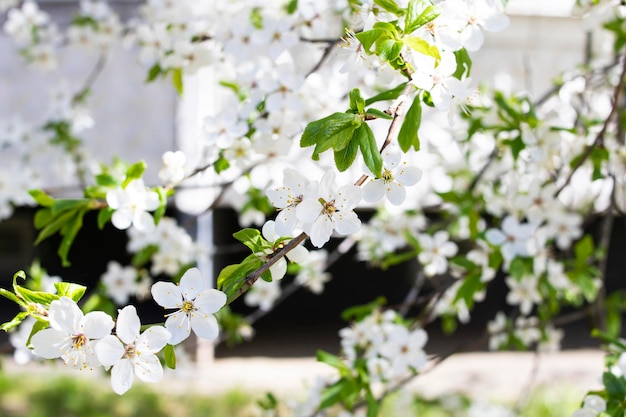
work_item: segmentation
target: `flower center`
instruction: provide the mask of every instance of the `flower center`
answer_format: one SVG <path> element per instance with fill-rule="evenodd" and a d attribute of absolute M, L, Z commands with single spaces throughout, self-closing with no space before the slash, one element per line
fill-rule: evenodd
<path fill-rule="evenodd" d="M 77 349 L 81 349 L 87 342 L 88 341 L 87 337 L 83 334 L 77 334 L 72 336 L 72 341 L 73 347 Z"/>
<path fill-rule="evenodd" d="M 192 302 L 190 301 L 184 301 L 183 305 L 181 309 L 186 314 L 191 312 L 194 310 L 194 306 Z"/>
<path fill-rule="evenodd" d="M 319 201 L 323 206 L 323 213 L 327 215 L 328 217 L 332 217 L 336 210 L 335 205 L 335 200 L 330 200 L 332 201 L 327 202 L 322 198 L 320 198 Z"/>
<path fill-rule="evenodd" d="M 385 169 L 382 174 L 382 179 L 383 179 L 385 183 L 389 183 L 393 181 L 394 178 L 392 173 L 390 170 L 386 169 Z"/>
<path fill-rule="evenodd" d="M 126 345 L 124 357 L 130 359 L 134 358 L 138 353 L 134 344 Z"/>

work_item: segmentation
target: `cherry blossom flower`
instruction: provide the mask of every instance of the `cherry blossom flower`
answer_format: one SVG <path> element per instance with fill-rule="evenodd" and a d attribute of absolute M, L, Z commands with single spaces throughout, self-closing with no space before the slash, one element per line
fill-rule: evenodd
<path fill-rule="evenodd" d="M 467 84 L 469 83 L 469 79 L 461 81 L 453 76 L 456 70 L 456 59 L 453 53 L 448 51 L 442 51 L 441 56 L 441 60 L 437 63 L 435 59 L 432 57 L 417 53 L 413 53 L 415 65 L 417 69 L 412 76 L 411 82 L 417 87 L 429 92 L 432 99 L 433 103 L 438 110 L 445 111 L 449 110 L 453 97 L 463 101 L 468 95 Z"/>
<path fill-rule="evenodd" d="M 518 280 L 512 277 L 507 277 L 505 281 L 509 288 L 509 292 L 506 299 L 507 303 L 514 305 L 519 305 L 520 311 L 522 314 L 526 315 L 530 313 L 534 304 L 539 304 L 542 300 L 541 295 L 537 287 L 537 279 L 533 276 L 527 275 Z"/>
<path fill-rule="evenodd" d="M 128 229 L 131 225 L 140 230 L 153 230 L 155 227 L 154 218 L 147 212 L 155 210 L 159 207 L 159 197 L 157 193 L 146 188 L 142 179 L 137 179 L 132 181 L 124 188 L 121 187 L 108 191 L 106 195 L 106 200 L 110 208 L 115 210 L 111 219 L 114 226 L 121 230 Z"/>
<path fill-rule="evenodd" d="M 408 166 L 406 162 L 401 162 L 401 151 L 396 147 L 389 146 L 382 152 L 383 168 L 381 177 L 372 179 L 363 186 L 363 199 L 367 202 L 375 202 L 381 200 L 385 195 L 391 204 L 396 205 L 401 205 L 404 201 L 406 197 L 406 191 L 405 186 L 410 186 L 414 185 L 421 179 L 422 173 L 419 168 L 412 166 Z M 366 175 L 374 177 L 374 175 L 365 167 Z"/>
<path fill-rule="evenodd" d="M 359 231 L 361 223 L 353 209 L 362 199 L 362 188 L 352 185 L 346 185 L 339 187 L 335 184 L 335 171 L 328 171 L 321 179 L 316 198 L 307 197 L 298 206 L 296 210 L 297 217 L 302 221 L 304 230 L 309 236 L 312 244 L 319 248 L 329 241 L 333 231 L 343 235 L 348 235 Z"/>
<path fill-rule="evenodd" d="M 118 305 L 123 305 L 127 303 L 130 297 L 136 295 L 137 291 L 137 285 L 136 281 L 137 275 L 137 270 L 131 266 L 125 267 L 115 261 L 110 261 L 107 265 L 107 271 L 102 275 L 101 280 L 102 284 L 106 287 L 106 294 Z"/>
<path fill-rule="evenodd" d="M 286 258 L 295 263 L 305 262 L 309 254 L 308 250 L 301 244 L 300 244 L 288 252 L 285 257 L 278 259 L 270 268 L 270 272 L 273 280 L 279 280 L 283 278 L 287 270 L 287 262 Z M 266 263 L 274 252 L 279 249 L 278 245 L 282 246 L 288 243 L 288 241 L 282 241 L 277 245 L 281 236 L 275 232 L 275 221 L 269 220 L 264 225 L 262 229 L 262 235 L 267 241 L 272 242 L 273 248 L 267 248 L 264 252 L 255 254 Z"/>
<path fill-rule="evenodd" d="M 531 240 L 535 227 L 531 224 L 521 224 L 515 217 L 508 215 L 503 221 L 501 225 L 502 229 L 489 229 L 486 233 L 486 239 L 492 244 L 500 247 L 501 253 L 505 260 L 509 261 L 518 256 L 528 256 L 534 252 Z"/>
<path fill-rule="evenodd" d="M 181 181 L 185 178 L 185 172 L 186 156 L 182 151 L 171 152 L 173 151 L 167 151 L 162 156 L 162 161 L 163 165 L 158 174 L 159 178 L 166 184 L 175 184 Z"/>
<path fill-rule="evenodd" d="M 447 0 L 444 4 L 444 13 L 457 16 L 459 20 L 463 21 L 466 25 L 462 30 L 460 34 L 463 45 L 468 51 L 477 51 L 482 45 L 484 41 L 484 36 L 482 29 L 493 32 L 501 31 L 509 25 L 509 17 L 499 11 L 493 3 L 490 4 L 489 0 L 474 0 L 470 2 L 463 0 Z"/>
<path fill-rule="evenodd" d="M 500 310 L 492 321 L 488 322 L 487 326 L 488 332 L 490 336 L 488 345 L 490 350 L 494 351 L 500 349 L 508 340 L 509 336 L 507 332 L 507 320 L 506 315 L 502 312 Z"/>
<path fill-rule="evenodd" d="M 178 285 L 162 281 L 154 283 L 151 289 L 152 296 L 157 303 L 166 309 L 176 309 L 176 311 L 167 315 L 165 327 L 171 334 L 171 338 L 168 343 L 172 345 L 176 345 L 186 339 L 193 330 L 196 335 L 204 339 L 213 340 L 218 336 L 219 328 L 217 321 L 213 314 L 220 310 L 226 303 L 226 296 L 223 292 L 210 288 L 206 288 L 202 275 L 197 268 L 190 268 L 183 275 Z"/>
<path fill-rule="evenodd" d="M 458 249 L 457 245 L 453 242 L 449 240 L 449 235 L 447 231 L 438 231 L 433 236 L 426 234 L 422 234 L 418 237 L 421 247 L 421 251 L 418 256 L 419 261 L 424 265 L 424 273 L 428 276 L 432 276 L 445 273 L 448 267 L 447 259 L 457 254 Z"/>
<path fill-rule="evenodd" d="M 280 210 L 275 219 L 275 230 L 278 235 L 283 236 L 291 236 L 294 230 L 298 225 L 298 219 L 296 213 L 297 206 L 301 203 L 305 196 L 315 190 L 304 176 L 294 169 L 286 168 L 283 172 L 283 185 L 279 187 L 267 189 L 266 193 L 271 203 Z"/>
<path fill-rule="evenodd" d="M 49 328 L 37 332 L 31 339 L 34 354 L 47 359 L 62 358 L 64 362 L 79 370 L 91 368 L 100 365 L 94 349 L 96 342 L 110 333 L 114 326 L 113 319 L 107 314 L 101 311 L 95 311 L 84 314 L 73 300 L 67 297 L 62 297 L 51 303 L 48 312 Z"/>
<path fill-rule="evenodd" d="M 4 31 L 9 35 L 15 38 L 18 42 L 27 43 L 30 39 L 32 35 L 32 31 L 47 24 L 49 20 L 49 15 L 45 12 L 39 9 L 37 2 L 29 0 L 26 0 L 20 9 L 16 8 L 12 9 L 8 12 L 8 18 L 4 25 Z"/>
<path fill-rule="evenodd" d="M 134 376 L 145 382 L 157 383 L 163 376 L 163 368 L 156 353 L 163 349 L 172 335 L 162 326 L 152 326 L 140 334 L 141 323 L 134 306 L 126 306 L 119 312 L 116 324 L 116 336 L 108 335 L 99 341 L 95 348 L 97 356 L 102 365 L 106 367 L 112 366 L 111 373 L 111 383 L 113 391 L 120 395 L 126 392 L 132 385 Z"/>
<path fill-rule="evenodd" d="M 427 359 L 426 354 L 423 349 L 428 339 L 427 333 L 422 329 L 417 329 L 411 332 L 405 326 L 394 326 L 392 330 L 387 335 L 387 341 L 381 346 L 380 353 L 385 357 L 390 360 L 392 371 L 394 376 L 399 378 L 405 376 L 412 370 L 417 370 L 427 363 Z"/>
<path fill-rule="evenodd" d="M 274 304 L 281 294 L 280 282 L 276 280 L 269 282 L 259 279 L 245 295 L 244 300 L 245 304 L 253 307 L 257 306 L 260 310 L 267 311 L 271 310 Z"/>
<path fill-rule="evenodd" d="M 306 260 L 298 264 L 300 268 L 295 278 L 295 282 L 305 287 L 315 294 L 321 294 L 324 288 L 324 284 L 331 279 L 330 273 L 326 272 L 327 264 L 328 252 L 323 249 L 309 252 Z"/>

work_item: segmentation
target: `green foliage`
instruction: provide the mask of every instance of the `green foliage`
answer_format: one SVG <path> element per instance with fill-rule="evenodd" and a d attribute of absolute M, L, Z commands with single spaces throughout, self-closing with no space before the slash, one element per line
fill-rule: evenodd
<path fill-rule="evenodd" d="M 241 294 L 240 290 L 246 285 L 246 279 L 247 275 L 260 268 L 264 262 L 259 259 L 256 255 L 251 254 L 242 261 L 241 263 L 230 265 L 222 269 L 217 279 L 217 287 L 227 295 L 227 303 L 230 303 L 240 296 Z"/>
<path fill-rule="evenodd" d="M 309 123 L 306 127 L 302 135 L 300 142 L 300 147 L 307 147 L 315 145 L 313 156 L 314 161 L 319 159 L 319 154 L 331 148 L 335 151 L 340 151 L 348 145 L 357 129 L 361 126 L 362 120 L 360 116 L 352 113 L 335 113 L 322 119 Z"/>
<path fill-rule="evenodd" d="M 409 34 L 437 18 L 440 14 L 439 9 L 428 0 L 410 0 L 408 6 L 405 21 L 404 33 Z"/>
<path fill-rule="evenodd" d="M 413 102 L 406 114 L 398 135 L 398 143 L 403 152 L 408 152 L 412 146 L 416 151 L 419 151 L 420 147 L 420 142 L 418 134 L 418 131 L 421 124 L 422 111 L 421 104 L 421 98 L 418 94 L 413 101 Z"/>
<path fill-rule="evenodd" d="M 383 163 L 381 155 L 378 149 L 374 133 L 367 124 L 364 124 L 359 127 L 355 133 L 355 140 L 351 141 L 358 143 L 365 164 L 368 168 L 376 177 L 380 177 L 382 174 L 382 169 Z"/>
<path fill-rule="evenodd" d="M 176 357 L 174 347 L 175 346 L 167 344 L 163 349 L 164 361 L 167 367 L 171 369 L 176 369 Z"/>
<path fill-rule="evenodd" d="M 393 100 L 398 98 L 406 86 L 407 82 L 401 84 L 389 90 L 386 90 L 366 100 L 365 101 L 365 105 L 368 106 L 376 102 L 382 101 Z"/>

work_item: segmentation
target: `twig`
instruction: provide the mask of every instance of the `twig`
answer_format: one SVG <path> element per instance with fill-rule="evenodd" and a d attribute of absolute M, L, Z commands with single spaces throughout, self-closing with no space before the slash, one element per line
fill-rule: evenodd
<path fill-rule="evenodd" d="M 539 351 L 535 350 L 533 357 L 533 362 L 531 371 L 528 380 L 522 389 L 519 397 L 515 407 L 516 414 L 521 414 L 522 409 L 527 403 L 530 396 L 531 391 L 537 379 L 540 363 L 541 356 Z"/>

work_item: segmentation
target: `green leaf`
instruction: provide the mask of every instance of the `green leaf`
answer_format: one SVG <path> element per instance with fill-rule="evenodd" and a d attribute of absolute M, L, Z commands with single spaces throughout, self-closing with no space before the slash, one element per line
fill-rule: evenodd
<path fill-rule="evenodd" d="M 115 177 L 110 174 L 106 173 L 102 173 L 95 176 L 96 183 L 101 186 L 106 187 L 116 187 L 120 185 L 118 181 Z"/>
<path fill-rule="evenodd" d="M 88 205 L 90 201 L 89 199 L 59 199 L 54 201 L 54 203 L 51 208 L 51 213 L 54 215 L 67 211 L 73 211 L 79 209 Z"/>
<path fill-rule="evenodd" d="M 154 254 L 158 252 L 159 248 L 157 244 L 151 244 L 146 246 L 140 250 L 134 253 L 132 260 L 132 265 L 136 267 L 140 267 L 146 265 L 151 259 Z"/>
<path fill-rule="evenodd" d="M 617 399 L 622 402 L 626 394 L 626 389 L 624 385 L 624 378 L 619 378 L 611 372 L 605 372 L 602 377 L 603 384 L 606 388 L 606 391 L 610 399 Z"/>
<path fill-rule="evenodd" d="M 374 0 L 375 5 L 376 4 L 385 10 L 399 16 L 403 15 L 406 11 L 398 5 L 394 0 Z"/>
<path fill-rule="evenodd" d="M 354 111 L 355 113 L 360 114 L 364 113 L 365 102 L 361 95 L 359 88 L 355 88 L 350 91 L 349 95 L 350 109 Z"/>
<path fill-rule="evenodd" d="M 261 236 L 261 232 L 257 229 L 249 228 L 245 228 L 233 234 L 233 237 L 245 245 L 253 251 L 251 252 L 259 252 L 262 248 L 264 241 Z"/>
<path fill-rule="evenodd" d="M 37 245 L 42 241 L 56 233 L 69 222 L 74 215 L 74 211 L 67 211 L 58 216 L 57 216 L 42 229 L 37 237 L 34 244 Z"/>
<path fill-rule="evenodd" d="M 27 303 L 33 303 L 40 304 L 45 306 L 49 306 L 52 301 L 59 300 L 60 296 L 56 294 L 46 293 L 48 292 L 34 291 L 29 289 L 18 285 L 15 285 L 14 287 L 16 294 L 20 297 Z"/>
<path fill-rule="evenodd" d="M 115 210 L 109 207 L 105 207 L 101 209 L 100 208 L 97 219 L 97 224 L 99 229 L 102 230 L 105 226 L 111 219 L 112 216 L 115 211 Z"/>
<path fill-rule="evenodd" d="M 83 218 L 87 210 L 83 209 L 75 212 L 74 216 L 70 218 L 68 222 L 61 229 L 60 233 L 63 237 L 57 252 L 61 259 L 62 265 L 63 267 L 67 267 L 71 265 L 68 259 L 69 251 L 77 234 L 81 228 L 83 223 Z"/>
<path fill-rule="evenodd" d="M 33 326 L 27 341 L 26 344 L 27 346 L 30 345 L 30 342 L 33 336 L 40 331 L 46 329 L 49 325 L 48 321 L 37 319 L 37 320 Z"/>
<path fill-rule="evenodd" d="M 159 76 L 163 73 L 163 71 L 159 64 L 157 63 L 150 68 L 145 82 L 148 83 L 153 81 Z"/>
<path fill-rule="evenodd" d="M 378 148 L 374 134 L 369 125 L 363 124 L 355 133 L 355 142 L 358 142 L 363 158 L 365 164 L 368 168 L 376 177 L 380 177 L 382 174 L 382 169 L 383 163 L 381 155 Z"/>
<path fill-rule="evenodd" d="M 575 262 L 577 267 L 580 268 L 586 266 L 588 262 L 593 255 L 595 250 L 595 247 L 593 239 L 590 235 L 586 235 L 574 245 Z"/>
<path fill-rule="evenodd" d="M 153 217 L 156 224 L 157 224 L 165 214 L 167 207 L 167 193 L 164 188 L 159 186 L 153 190 L 158 193 L 159 199 L 159 206 L 154 213 Z"/>
<path fill-rule="evenodd" d="M 366 304 L 353 306 L 346 309 L 341 313 L 341 318 L 346 321 L 360 321 L 365 317 L 369 315 L 375 310 L 381 307 L 387 303 L 386 297 L 380 296 L 371 302 Z"/>
<path fill-rule="evenodd" d="M 327 408 L 341 401 L 344 395 L 344 391 L 347 385 L 345 380 L 343 378 L 326 388 L 322 391 L 319 406 L 320 410 L 321 409 Z"/>
<path fill-rule="evenodd" d="M 365 105 L 368 106 L 376 102 L 382 101 L 393 100 L 399 97 L 402 92 L 407 85 L 406 81 L 405 83 L 400 84 L 392 89 L 384 91 L 366 100 L 365 101 Z"/>
<path fill-rule="evenodd" d="M 79 284 L 64 282 L 55 282 L 54 285 L 57 291 L 57 295 L 60 297 L 65 296 L 70 298 L 77 303 L 83 296 L 85 294 L 86 288 L 85 286 Z"/>
<path fill-rule="evenodd" d="M 370 108 L 365 111 L 365 115 L 367 116 L 371 116 L 375 117 L 379 119 L 392 120 L 393 118 L 392 116 L 387 113 L 386 113 L 375 108 Z"/>
<path fill-rule="evenodd" d="M 366 391 L 367 413 L 367 417 L 377 417 L 379 414 L 379 410 L 380 406 L 379 401 L 377 401 L 370 388 L 368 387 Z"/>
<path fill-rule="evenodd" d="M 376 54 L 384 61 L 394 61 L 399 57 L 404 45 L 402 41 L 396 40 L 392 38 L 387 38 L 385 39 L 379 39 L 376 43 Z"/>
<path fill-rule="evenodd" d="M 147 166 L 146 162 L 142 160 L 129 166 L 125 174 L 125 179 L 122 185 L 124 189 L 132 180 L 140 179 L 143 175 Z"/>
<path fill-rule="evenodd" d="M 353 163 L 356 158 L 358 152 L 359 146 L 359 142 L 356 138 L 357 134 L 356 132 L 346 147 L 341 150 L 334 151 L 334 158 L 335 164 L 338 170 L 342 172 L 346 171 Z M 362 124 L 360 128 L 356 130 L 358 132 L 363 126 L 367 126 L 367 124 Z"/>
<path fill-rule="evenodd" d="M 34 225 L 36 229 L 40 229 L 44 227 L 45 225 L 51 221 L 53 217 L 54 217 L 52 213 L 52 209 L 47 207 L 48 208 L 43 208 L 39 210 L 35 213 L 34 220 Z"/>
<path fill-rule="evenodd" d="M 406 114 L 398 135 L 398 143 L 403 152 L 407 152 L 412 147 L 418 152 L 420 148 L 420 142 L 418 132 L 421 122 L 422 112 L 420 96 L 418 94 L 413 101 L 413 102 Z"/>
<path fill-rule="evenodd" d="M 0 288 L 0 296 L 2 296 L 12 301 L 21 306 L 23 306 L 24 302 L 17 297 L 14 293 L 7 290 L 3 288 Z"/>
<path fill-rule="evenodd" d="M 10 321 L 4 323 L 0 325 L 0 330 L 4 330 L 6 332 L 20 325 L 22 322 L 29 314 L 28 312 L 20 312 Z"/>
<path fill-rule="evenodd" d="M 217 280 L 218 289 L 222 290 L 228 296 L 228 303 L 230 303 L 240 295 L 239 291 L 245 283 L 245 279 L 248 274 L 260 268 L 264 264 L 258 257 L 251 253 L 242 263 L 227 266 L 219 273 Z"/>
<path fill-rule="evenodd" d="M 384 29 L 371 29 L 366 31 L 360 32 L 355 34 L 355 36 L 359 41 L 362 45 L 365 52 L 369 54 L 371 53 L 372 46 L 383 36 L 389 37 L 389 32 Z"/>
<path fill-rule="evenodd" d="M 180 97 L 183 95 L 184 88 L 183 83 L 183 75 L 182 68 L 176 68 L 172 70 L 172 84 Z"/>
<path fill-rule="evenodd" d="M 220 157 L 215 161 L 214 165 L 214 169 L 217 174 L 218 174 L 226 170 L 230 167 L 230 165 L 229 161 L 222 156 L 220 154 Z"/>
<path fill-rule="evenodd" d="M 51 207 L 54 203 L 54 198 L 48 195 L 48 194 L 41 190 L 37 189 L 32 189 L 34 190 L 29 190 L 29 193 L 38 204 L 44 207 Z"/>
<path fill-rule="evenodd" d="M 300 142 L 300 147 L 316 146 L 314 153 L 314 157 L 320 153 L 331 148 L 335 150 L 340 150 L 347 146 L 351 139 L 355 131 L 362 123 L 360 116 L 350 113 L 340 113 L 338 112 L 319 120 L 309 123 L 306 127 L 302 135 Z"/>
<path fill-rule="evenodd" d="M 173 345 L 167 344 L 164 348 L 163 350 L 164 354 L 164 358 L 166 366 L 171 369 L 176 369 L 176 359 L 175 350 Z"/>
<path fill-rule="evenodd" d="M 286 9 L 287 13 L 291 15 L 297 11 L 298 4 L 298 0 L 289 0 L 287 4 Z"/>
<path fill-rule="evenodd" d="M 410 0 L 407 10 L 407 14 L 405 18 L 405 26 L 404 33 L 409 34 L 437 18 L 440 14 L 440 10 L 435 6 L 424 0 Z"/>
<path fill-rule="evenodd" d="M 410 48 L 417 52 L 434 58 L 438 63 L 441 58 L 439 50 L 436 46 L 432 45 L 425 40 L 419 37 L 408 37 L 404 39 L 404 43 Z"/>
<path fill-rule="evenodd" d="M 470 75 L 472 64 L 472 60 L 469 54 L 465 48 L 460 49 L 454 52 L 456 59 L 457 67 L 453 76 L 460 80 Z"/>
<path fill-rule="evenodd" d="M 339 357 L 327 352 L 321 350 L 317 350 L 316 356 L 318 361 L 326 364 L 336 369 L 343 375 L 348 376 L 351 372 L 350 367 L 345 364 Z"/>

